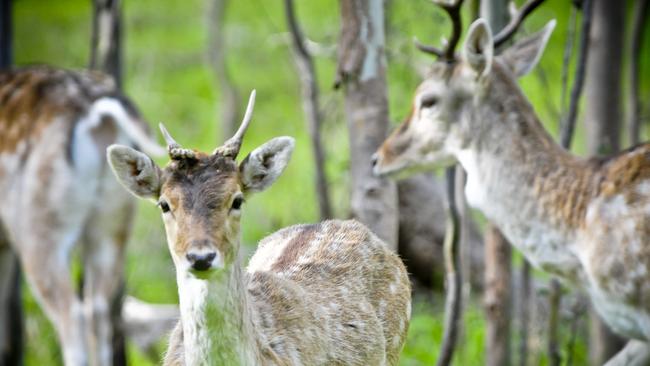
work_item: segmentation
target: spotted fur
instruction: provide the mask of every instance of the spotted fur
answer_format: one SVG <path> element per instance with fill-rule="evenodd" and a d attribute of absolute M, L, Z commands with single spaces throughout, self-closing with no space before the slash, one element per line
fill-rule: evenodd
<path fill-rule="evenodd" d="M 493 59 L 479 52 L 492 44 L 490 39 L 480 41 L 472 30 L 487 27 L 480 19 L 471 27 L 467 42 L 485 42 L 478 50 L 465 47 L 465 53 L 475 52 L 472 57 L 482 57 L 490 72 L 483 74 L 463 59 L 453 64 L 437 63 L 416 91 L 413 115 L 385 141 L 378 153 L 377 174 L 398 175 L 459 162 L 469 174 L 465 191 L 469 203 L 482 211 L 533 264 L 587 291 L 600 315 L 619 334 L 646 342 L 650 341 L 650 143 L 643 144 L 606 158 L 582 159 L 561 148 L 545 130 L 517 83 L 515 71 L 532 68 L 544 47 L 553 23 L 537 34 L 512 46 L 515 52 L 506 51 Z M 436 98 L 436 103 L 423 104 L 421 100 Z M 513 55 L 523 58 L 517 60 L 507 59 Z M 514 70 L 513 63 L 525 67 Z M 406 142 L 407 147 L 395 149 Z"/>
<path fill-rule="evenodd" d="M 286 136 L 271 140 L 252 152 L 237 166 L 233 157 L 223 154 L 220 149 L 210 155 L 195 151 L 192 158 L 174 159 L 164 170 L 150 165 L 149 157 L 125 147 L 115 146 L 109 148 L 109 161 L 120 180 L 133 194 L 157 200 L 162 208 L 169 248 L 176 268 L 181 318 L 171 337 L 164 365 L 397 365 L 408 327 L 410 315 L 410 284 L 401 259 L 366 227 L 355 221 L 327 221 L 316 224 L 294 226 L 280 230 L 261 241 L 245 271 L 239 260 L 240 207 L 233 204 L 236 198 L 264 189 L 280 174 L 288 162 L 294 141 Z M 209 266 L 194 267 L 190 255 L 210 253 L 214 256 Z"/>

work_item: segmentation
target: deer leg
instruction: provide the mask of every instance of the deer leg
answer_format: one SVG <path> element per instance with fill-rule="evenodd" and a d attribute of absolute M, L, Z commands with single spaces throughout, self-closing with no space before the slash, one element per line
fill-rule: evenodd
<path fill-rule="evenodd" d="M 113 203 L 122 202 L 117 207 L 110 204 L 104 204 L 101 209 L 94 209 L 85 227 L 84 234 L 84 304 L 86 323 L 88 330 L 90 348 L 93 352 L 98 365 L 108 365 L 113 364 L 113 346 L 114 326 L 121 328 L 121 301 L 118 297 L 123 295 L 121 289 L 123 281 L 125 245 L 129 235 L 133 216 L 133 205 L 127 195 L 127 200 L 121 201 L 112 196 Z M 117 304 L 120 309 L 112 309 Z"/>
<path fill-rule="evenodd" d="M 66 233 L 45 230 L 44 236 L 33 232 L 20 241 L 24 244 L 17 247 L 26 279 L 30 285 L 32 291 L 56 329 L 66 365 L 87 365 L 86 345 L 84 339 L 84 324 L 82 305 L 73 286 L 69 270 L 69 260 L 70 250 L 77 239 L 74 231 Z"/>
<path fill-rule="evenodd" d="M 630 340 L 623 349 L 605 364 L 605 366 L 645 366 L 650 365 L 650 344 L 639 340 Z"/>

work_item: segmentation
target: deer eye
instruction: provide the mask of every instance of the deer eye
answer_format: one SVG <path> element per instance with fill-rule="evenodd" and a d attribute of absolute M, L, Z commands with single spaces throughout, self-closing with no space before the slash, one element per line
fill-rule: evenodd
<path fill-rule="evenodd" d="M 432 96 L 426 96 L 421 99 L 421 108 L 430 108 L 434 106 L 438 103 L 438 99 L 436 96 L 430 95 Z"/>
<path fill-rule="evenodd" d="M 159 201 L 158 205 L 163 213 L 166 213 L 170 211 L 170 208 L 167 202 L 163 200 L 162 200 L 160 201 Z"/>
<path fill-rule="evenodd" d="M 242 196 L 238 196 L 233 199 L 233 200 L 231 208 L 233 210 L 239 210 L 244 202 L 244 198 Z"/>

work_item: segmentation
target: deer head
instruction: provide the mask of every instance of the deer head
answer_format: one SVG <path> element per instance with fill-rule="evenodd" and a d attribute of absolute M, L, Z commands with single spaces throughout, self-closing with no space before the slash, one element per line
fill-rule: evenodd
<path fill-rule="evenodd" d="M 255 149 L 238 164 L 236 160 L 246 130 L 250 122 L 255 96 L 253 90 L 244 119 L 237 133 L 223 145 L 209 154 L 181 147 L 161 124 L 161 130 L 166 139 L 171 162 L 162 170 L 147 155 L 125 146 L 113 145 L 108 148 L 107 155 L 111 168 L 122 185 L 137 197 L 153 200 L 160 208 L 165 227 L 168 244 L 177 271 L 187 271 L 201 278 L 222 269 L 226 269 L 235 262 L 239 243 L 239 222 L 243 203 L 250 194 L 266 189 L 280 176 L 288 162 L 294 147 L 294 139 L 290 137 L 277 137 Z"/>
<path fill-rule="evenodd" d="M 454 30 L 446 49 L 442 50 L 434 47 L 417 44 L 418 48 L 439 58 L 431 67 L 424 81 L 417 87 L 409 114 L 403 122 L 384 142 L 373 158 L 374 172 L 380 175 L 407 175 L 414 172 L 452 165 L 456 160 L 456 152 L 463 148 L 479 135 L 486 132 L 485 123 L 500 123 L 496 121 L 485 121 L 480 110 L 495 97 L 494 93 L 507 93 L 516 87 L 516 78 L 525 75 L 537 64 L 556 22 L 552 20 L 543 30 L 514 44 L 496 57 L 495 48 L 506 41 L 515 31 L 526 15 L 542 2 L 538 0 L 525 5 L 504 30 L 494 37 L 487 23 L 480 18 L 471 25 L 462 49 L 462 56 L 455 55 L 453 48 L 460 38 L 460 23 L 459 8 L 462 1 L 452 3 L 444 2 L 440 4 L 449 14 L 454 24 Z"/>

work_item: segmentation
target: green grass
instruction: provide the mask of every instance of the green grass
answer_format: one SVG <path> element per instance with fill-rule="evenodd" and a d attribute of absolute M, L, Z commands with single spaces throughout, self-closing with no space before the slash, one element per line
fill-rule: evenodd
<path fill-rule="evenodd" d="M 243 147 L 244 153 L 276 135 L 293 135 L 298 142 L 292 161 L 284 175 L 272 188 L 249 201 L 243 216 L 243 240 L 249 251 L 260 238 L 282 227 L 299 222 L 312 222 L 318 220 L 312 181 L 314 172 L 299 96 L 299 84 L 288 47 L 283 11 L 280 1 L 251 0 L 229 2 L 225 27 L 227 64 L 244 100 L 251 89 L 257 89 L 258 95 L 254 120 Z M 125 90 L 135 100 L 153 128 L 161 120 L 181 144 L 209 151 L 222 141 L 217 111 L 220 94 L 207 61 L 207 0 L 124 0 Z M 15 56 L 17 64 L 46 63 L 69 68 L 81 68 L 87 65 L 89 54 L 91 9 L 89 0 L 15 0 Z M 411 42 L 413 35 L 425 42 L 436 43 L 449 32 L 447 19 L 428 1 L 409 1 L 407 6 L 397 1 L 389 1 L 387 49 L 390 120 L 396 123 L 408 113 L 413 92 L 420 79 L 419 70 L 423 70 L 432 59 L 415 51 Z M 129 294 L 150 302 L 177 303 L 174 274 L 157 209 L 147 202 L 141 202 L 128 250 L 126 273 Z M 325 119 L 324 136 L 327 155 L 327 170 L 336 216 L 348 216 L 348 148 L 341 93 L 331 89 L 336 69 L 336 53 L 317 54 L 316 63 Z M 545 86 L 535 73 L 522 79 L 522 86 L 550 131 L 557 132 L 557 121 L 545 102 L 549 98 L 552 105 L 559 104 L 561 58 L 568 17 L 568 2 L 551 0 L 526 23 L 526 30 L 539 30 L 550 18 L 558 18 L 558 25 L 540 65 L 546 71 L 549 86 Z M 416 302 L 407 344 L 402 359 L 402 365 L 430 365 L 435 363 L 443 329 L 442 295 L 435 294 L 436 303 Z M 27 365 L 55 364 L 61 360 L 54 332 L 30 293 L 26 289 Z M 297 1 L 298 16 L 307 36 L 327 49 L 335 49 L 339 31 L 339 11 L 337 2 L 320 0 Z M 478 301 L 473 300 L 467 309 L 455 365 L 479 365 L 483 363 L 485 325 Z M 130 345 L 129 359 L 133 365 L 147 365 L 149 360 Z M 645 53 L 643 65 L 650 64 L 650 53 Z M 543 357 L 535 355 L 536 364 L 545 364 Z M 576 352 L 586 354 L 583 341 Z M 536 354 L 544 353 L 541 345 L 535 349 Z M 577 359 L 575 364 L 586 364 L 585 359 Z M 642 87 L 647 94 L 649 88 L 646 82 Z M 582 144 L 578 137 L 578 151 Z"/>

